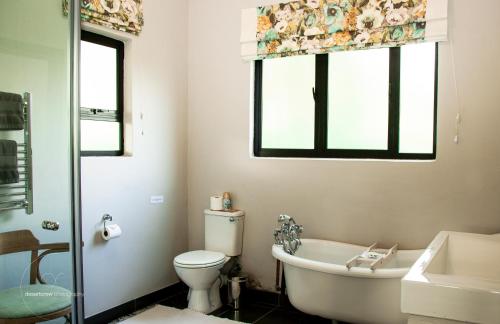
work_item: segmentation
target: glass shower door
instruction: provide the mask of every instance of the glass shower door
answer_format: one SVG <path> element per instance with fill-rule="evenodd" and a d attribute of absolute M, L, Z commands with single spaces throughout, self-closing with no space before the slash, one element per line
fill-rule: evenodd
<path fill-rule="evenodd" d="M 37 321 L 51 320 L 55 323 L 64 323 L 71 307 L 73 284 L 73 273 L 71 248 L 72 230 L 71 111 L 70 63 L 71 57 L 71 22 L 69 17 L 63 14 L 61 0 L 0 0 L 0 189 L 0 218 L 0 319 L 32 317 Z M 51 251 L 41 261 L 37 258 L 45 251 Z M 28 105 L 31 111 L 30 115 L 26 114 Z M 27 131 L 31 139 L 27 144 Z M 31 152 L 31 163 L 27 158 Z"/>

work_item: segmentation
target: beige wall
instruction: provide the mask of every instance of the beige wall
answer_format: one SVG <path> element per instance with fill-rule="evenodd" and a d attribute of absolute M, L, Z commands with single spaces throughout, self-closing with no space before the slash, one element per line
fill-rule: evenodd
<path fill-rule="evenodd" d="M 424 248 L 437 232 L 444 229 L 487 233 L 500 232 L 500 66 L 500 30 L 496 27 L 500 3 L 495 0 L 480 0 L 480 13 L 472 13 L 470 1 L 450 0 L 450 38 L 453 42 L 457 80 L 463 112 L 461 145 L 453 144 L 458 101 L 455 95 L 450 42 L 440 45 L 439 74 L 438 159 L 434 162 L 415 162 L 252 159 L 249 155 L 251 77 L 250 64 L 241 61 L 239 51 L 240 9 L 265 3 L 257 0 L 191 0 L 189 8 L 188 112 L 188 189 L 189 249 L 202 248 L 204 241 L 203 209 L 208 206 L 208 196 L 228 190 L 234 194 L 236 206 L 246 210 L 243 259 L 243 267 L 268 289 L 273 287 L 275 261 L 271 255 L 272 233 L 279 213 L 289 213 L 305 226 L 305 237 L 352 242 L 366 245 L 376 241 L 387 245 L 399 242 L 402 248 Z"/>
<path fill-rule="evenodd" d="M 107 158 L 82 158 L 82 184 L 83 216 L 85 303 L 86 317 L 90 316 L 165 287 L 178 281 L 172 263 L 174 257 L 187 249 L 187 180 L 186 156 L 187 91 L 186 72 L 187 37 L 187 2 L 172 0 L 144 0 L 145 25 L 140 37 L 132 37 L 121 34 L 120 38 L 130 38 L 126 44 L 125 62 L 126 74 L 126 104 L 128 128 L 128 150 L 132 149 L 132 156 Z M 97 234 L 102 225 L 101 216 L 108 212 L 123 229 L 122 237 L 104 244 Z M 165 204 L 151 205 L 149 198 L 154 195 L 165 195 Z"/>

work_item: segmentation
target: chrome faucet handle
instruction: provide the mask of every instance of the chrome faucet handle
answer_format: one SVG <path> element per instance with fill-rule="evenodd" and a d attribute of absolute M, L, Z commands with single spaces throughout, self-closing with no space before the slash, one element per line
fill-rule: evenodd
<path fill-rule="evenodd" d="M 278 219 L 278 223 L 283 223 L 288 224 L 292 218 L 289 216 L 285 214 L 281 214 Z"/>
<path fill-rule="evenodd" d="M 280 223 L 285 225 L 296 224 L 293 218 L 292 217 L 285 214 L 281 214 L 278 219 L 278 223 Z"/>
<path fill-rule="evenodd" d="M 293 256 L 301 244 L 300 237 L 303 231 L 303 226 L 296 224 L 293 218 L 285 214 L 283 214 L 278 217 L 278 223 L 280 226 L 280 228 L 274 230 L 274 238 L 277 245 L 282 245 L 284 251 Z"/>

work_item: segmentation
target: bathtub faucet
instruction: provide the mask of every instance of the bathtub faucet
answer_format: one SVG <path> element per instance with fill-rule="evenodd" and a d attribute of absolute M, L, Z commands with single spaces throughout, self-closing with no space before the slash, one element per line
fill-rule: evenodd
<path fill-rule="evenodd" d="M 300 237 L 303 231 L 303 226 L 296 224 L 293 218 L 287 215 L 280 215 L 277 222 L 281 225 L 280 228 L 275 229 L 274 233 L 275 243 L 279 245 L 282 245 L 284 250 L 293 256 L 301 244 Z"/>

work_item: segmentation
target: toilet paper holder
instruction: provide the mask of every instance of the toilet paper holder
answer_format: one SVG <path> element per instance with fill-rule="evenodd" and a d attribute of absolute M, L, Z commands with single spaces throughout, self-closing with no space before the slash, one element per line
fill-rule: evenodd
<path fill-rule="evenodd" d="M 102 215 L 102 220 L 104 224 L 101 233 L 102 238 L 106 241 L 120 237 L 122 233 L 122 231 L 119 225 L 111 223 L 113 219 L 111 215 L 107 214 Z"/>
<path fill-rule="evenodd" d="M 104 228 L 106 227 L 106 223 L 107 221 L 111 222 L 113 220 L 112 216 L 108 214 L 104 214 L 102 217 L 102 221 L 104 222 Z"/>

